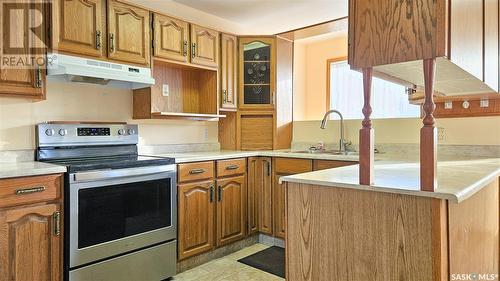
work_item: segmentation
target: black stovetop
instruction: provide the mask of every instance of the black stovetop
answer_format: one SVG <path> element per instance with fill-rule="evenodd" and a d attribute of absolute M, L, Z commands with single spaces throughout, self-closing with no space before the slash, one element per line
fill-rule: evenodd
<path fill-rule="evenodd" d="M 55 159 L 43 161 L 49 163 L 67 166 L 69 174 L 70 173 L 93 170 L 110 169 L 118 169 L 149 166 L 154 166 L 174 164 L 176 160 L 173 158 L 159 157 L 135 155 L 124 155 L 122 156 L 85 157 L 68 159 Z"/>

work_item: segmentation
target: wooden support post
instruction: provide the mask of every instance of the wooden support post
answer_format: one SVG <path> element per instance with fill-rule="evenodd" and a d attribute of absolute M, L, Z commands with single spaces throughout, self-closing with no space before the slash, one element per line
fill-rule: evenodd
<path fill-rule="evenodd" d="M 370 116 L 372 112 L 371 104 L 371 95 L 372 77 L 373 71 L 371 67 L 362 69 L 363 76 L 364 98 L 364 103 L 363 110 L 364 118 L 362 122 L 362 127 L 359 133 L 359 161 L 360 165 L 359 174 L 359 183 L 363 185 L 372 185 L 374 181 L 374 131 L 372 127 L 372 123 Z"/>
<path fill-rule="evenodd" d="M 423 122 L 424 126 L 421 128 L 420 135 L 420 187 L 422 191 L 428 191 L 433 192 L 437 186 L 437 130 L 435 126 L 435 120 L 433 114 L 435 107 L 433 96 L 433 92 L 435 73 L 435 58 L 430 59 L 424 59 L 423 64 L 425 88 L 425 98 L 423 106 L 424 115 Z"/>

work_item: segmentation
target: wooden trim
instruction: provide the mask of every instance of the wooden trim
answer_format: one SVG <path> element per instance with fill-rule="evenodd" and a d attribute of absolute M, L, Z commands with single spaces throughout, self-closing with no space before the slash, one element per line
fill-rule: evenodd
<path fill-rule="evenodd" d="M 374 131 L 372 127 L 372 123 L 370 116 L 372 112 L 371 103 L 371 92 L 373 69 L 371 67 L 362 69 L 363 77 L 364 99 L 364 105 L 362 111 L 364 115 L 364 119 L 362 122 L 362 127 L 359 132 L 359 183 L 363 185 L 372 185 L 374 181 Z"/>
<path fill-rule="evenodd" d="M 434 85 L 436 58 L 431 59 L 425 59 L 423 63 L 424 78 L 425 84 L 425 100 L 422 108 L 424 113 L 423 124 L 425 125 L 421 128 L 420 135 L 420 187 L 422 191 L 428 191 L 433 192 L 437 186 L 437 130 L 435 126 L 435 120 L 433 115 L 435 108 L 433 97 L 433 89 Z"/>
<path fill-rule="evenodd" d="M 326 91 L 326 111 L 330 110 L 330 103 L 331 99 L 330 94 L 331 93 L 330 88 L 331 84 L 330 83 L 330 77 L 331 73 L 330 68 L 331 63 L 345 61 L 347 62 L 348 58 L 347 56 L 340 56 L 342 57 L 338 57 L 327 59 L 326 62 L 326 84 L 327 82 Z"/>
<path fill-rule="evenodd" d="M 432 229 L 431 227 L 432 251 L 432 268 L 434 279 L 434 281 L 447 281 L 449 276 L 449 252 L 448 229 L 448 203 L 446 200 L 436 199 L 431 199 L 431 221 Z"/>

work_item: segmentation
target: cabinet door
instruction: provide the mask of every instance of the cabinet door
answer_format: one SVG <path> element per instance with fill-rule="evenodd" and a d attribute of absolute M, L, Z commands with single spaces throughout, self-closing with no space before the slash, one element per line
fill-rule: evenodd
<path fill-rule="evenodd" d="M 248 160 L 247 186 L 247 210 L 248 234 L 256 233 L 259 229 L 258 216 L 259 218 L 259 197 L 260 197 L 258 192 L 260 187 L 262 175 L 260 174 L 259 163 L 260 165 L 259 157 L 249 157 Z"/>
<path fill-rule="evenodd" d="M 262 233 L 273 235 L 272 216 L 273 212 L 272 207 L 272 173 L 271 158 L 267 157 L 259 159 L 259 174 L 261 175 L 261 179 L 259 183 L 258 190 L 259 198 L 258 202 L 259 216 L 259 231 Z"/>
<path fill-rule="evenodd" d="M 276 77 L 275 42 L 274 38 L 240 38 L 239 43 L 239 52 L 240 56 L 239 70 L 239 108 L 244 109 L 274 109 L 274 103 L 275 83 Z"/>
<path fill-rule="evenodd" d="M 0 281 L 24 281 L 41 280 L 58 281 L 62 279 L 60 274 L 62 270 L 61 265 L 62 258 L 61 245 L 62 241 L 60 225 L 61 220 L 59 204 L 50 204 L 46 205 L 25 207 L 0 211 L 0 252 Z"/>
<path fill-rule="evenodd" d="M 227 109 L 233 109 L 237 107 L 237 62 L 237 37 L 229 35 L 222 34 L 221 39 L 221 45 L 222 49 L 221 56 L 221 88 L 222 94 L 221 101 L 221 107 Z"/>
<path fill-rule="evenodd" d="M 192 24 L 191 25 L 191 63 L 211 67 L 217 68 L 218 66 L 219 40 L 219 32 Z"/>
<path fill-rule="evenodd" d="M 215 198 L 213 181 L 203 181 L 194 183 L 178 185 L 178 233 L 179 260 L 198 254 L 212 250 L 214 247 L 214 200 Z"/>
<path fill-rule="evenodd" d="M 245 176 L 240 176 L 218 180 L 217 183 L 218 188 L 217 193 L 217 246 L 220 246 L 228 244 L 245 237 L 246 233 L 246 191 Z"/>
<path fill-rule="evenodd" d="M 108 4 L 108 57 L 111 59 L 131 63 L 146 65 L 150 65 L 150 16 L 149 11 L 126 4 L 116 0 L 109 0 Z"/>
<path fill-rule="evenodd" d="M 40 23 L 43 23 L 43 14 L 37 13 L 26 13 L 24 17 L 18 16 L 17 9 L 13 9 L 8 15 L 1 15 L 0 27 L 4 30 L 8 30 L 10 35 L 4 34 L 4 38 L 0 43 L 0 55 L 2 58 L 2 63 L 0 63 L 0 94 L 12 96 L 26 97 L 38 99 L 43 99 L 45 96 L 45 72 L 42 67 L 24 65 L 16 62 L 29 60 L 30 56 L 35 61 L 45 60 L 45 50 L 41 38 L 45 38 L 44 27 L 37 29 L 28 31 L 24 29 L 25 25 L 30 26 L 36 26 Z M 8 13 L 6 7 L 3 12 L 0 8 L 0 13 Z M 19 12 L 24 12 L 21 8 Z M 24 3 L 18 0 L 17 2 Z"/>
<path fill-rule="evenodd" d="M 154 30 L 154 56 L 166 59 L 184 62 L 188 62 L 189 48 L 188 42 L 189 38 L 189 24 L 186 22 L 158 14 L 154 14 L 154 24 L 153 22 Z"/>
<path fill-rule="evenodd" d="M 274 115 L 267 113 L 260 115 L 253 112 L 252 113 L 242 112 L 238 112 L 237 125 L 237 147 L 242 150 L 273 150 L 274 132 Z"/>
<path fill-rule="evenodd" d="M 106 37 L 105 17 L 106 13 L 105 8 L 105 0 L 56 0 L 52 2 L 52 48 L 58 51 L 101 58 L 105 57 L 105 49 L 103 44 Z"/>
<path fill-rule="evenodd" d="M 279 178 L 288 174 L 276 174 L 274 178 L 273 199 L 273 223 L 274 233 L 275 237 L 285 238 L 285 227 L 286 223 L 285 212 L 286 207 L 285 206 L 285 184 L 279 184 Z"/>

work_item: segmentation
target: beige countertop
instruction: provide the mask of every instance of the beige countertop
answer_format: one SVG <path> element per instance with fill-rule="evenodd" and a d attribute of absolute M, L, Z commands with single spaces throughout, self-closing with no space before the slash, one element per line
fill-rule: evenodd
<path fill-rule="evenodd" d="M 39 162 L 33 161 L 29 161 L 25 162 L 0 162 L 0 179 L 17 177 L 32 176 L 49 174 L 62 173 L 66 172 L 66 167 L 62 166 Z"/>
<path fill-rule="evenodd" d="M 355 165 L 282 177 L 280 181 L 344 188 L 349 188 L 381 192 L 396 193 L 446 199 L 456 203 L 463 201 L 500 176 L 500 158 L 482 158 L 447 156 L 438 157 L 437 178 L 438 184 L 435 192 L 420 191 L 420 168 L 418 160 L 415 156 L 391 155 L 379 155 L 379 161 L 375 161 L 374 172 L 374 185 L 359 185 L 359 165 Z"/>
<path fill-rule="evenodd" d="M 176 158 L 176 163 L 181 163 L 205 161 L 218 160 L 236 158 L 257 156 L 278 157 L 292 158 L 315 159 L 326 160 L 349 161 L 357 162 L 359 158 L 358 155 L 335 155 L 323 153 L 299 153 L 289 150 L 259 151 L 238 151 L 223 150 L 219 151 L 199 152 L 179 153 L 157 154 L 147 154 L 151 156 L 172 157 Z"/>

